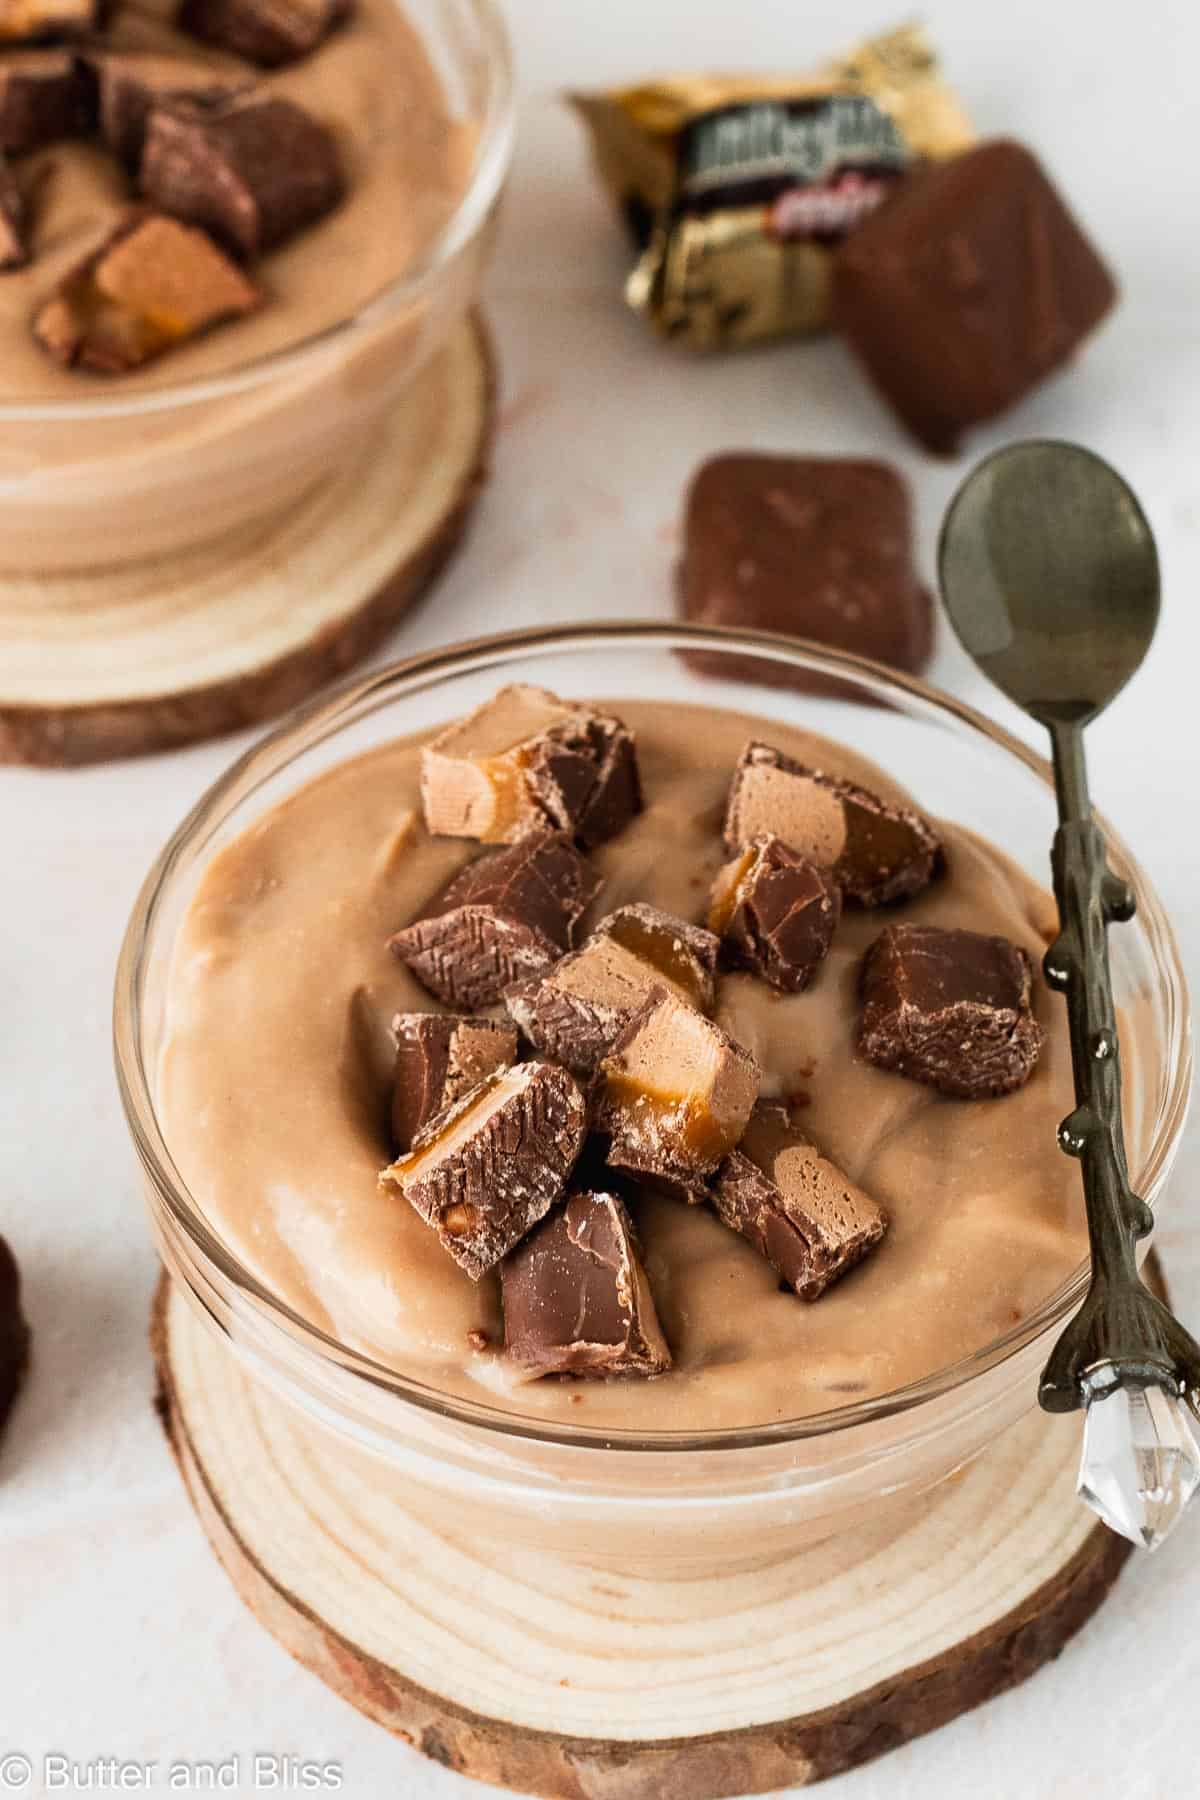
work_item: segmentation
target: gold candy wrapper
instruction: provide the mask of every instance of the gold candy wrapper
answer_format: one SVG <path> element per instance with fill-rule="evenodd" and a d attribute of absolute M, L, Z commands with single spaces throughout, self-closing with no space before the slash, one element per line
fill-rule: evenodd
<path fill-rule="evenodd" d="M 953 155 L 974 143 L 974 133 L 921 28 L 908 25 L 869 41 L 813 75 L 796 79 L 726 76 L 676 77 L 594 95 L 570 96 L 590 131 L 597 166 L 642 250 L 626 285 L 626 300 L 665 336 L 698 349 L 722 348 L 823 328 L 828 322 L 831 257 L 838 242 L 881 201 L 914 161 Z"/>

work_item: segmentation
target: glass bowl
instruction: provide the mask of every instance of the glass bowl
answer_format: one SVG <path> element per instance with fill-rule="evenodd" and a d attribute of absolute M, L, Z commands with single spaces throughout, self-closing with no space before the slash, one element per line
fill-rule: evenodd
<path fill-rule="evenodd" d="M 175 380 L 172 356 L 116 383 L 81 375 L 60 377 L 42 398 L 0 403 L 0 569 L 14 573 L 79 571 L 163 556 L 266 522 L 287 512 L 362 445 L 478 298 L 497 206 L 511 158 L 515 122 L 507 29 L 494 0 L 390 0 L 410 27 L 439 79 L 453 126 L 468 147 L 461 196 L 430 242 L 384 287 L 348 316 L 332 319 L 310 336 L 216 373 Z"/>
<path fill-rule="evenodd" d="M 1050 766 L 1020 742 L 956 700 L 865 660 L 764 634 L 639 623 L 597 623 L 513 634 L 431 652 L 351 683 L 299 711 L 235 764 L 184 821 L 149 874 L 130 920 L 115 984 L 115 1046 L 119 1084 L 162 1260 L 173 1281 L 251 1375 L 303 1411 L 308 1426 L 371 1455 L 432 1512 L 470 1496 L 473 1518 L 502 1545 L 524 1540 L 628 1567 L 670 1540 L 674 1558 L 730 1562 L 731 1546 L 806 1545 L 921 1492 L 967 1463 L 1035 1405 L 1037 1377 L 1056 1333 L 1085 1290 L 1084 1267 L 1029 1316 L 975 1353 L 900 1390 L 791 1421 L 687 1435 L 548 1426 L 487 1404 L 456 1401 L 350 1350 L 301 1319 L 246 1271 L 206 1223 L 202 1196 L 187 1191 L 155 1107 L 155 1078 L 171 952 L 182 917 L 210 856 L 263 812 L 332 763 L 463 714 L 506 680 L 529 679 L 575 697 L 688 699 L 824 731 L 880 763 L 933 813 L 971 825 L 1044 883 L 1055 817 Z M 1188 1000 L 1174 938 L 1155 893 L 1121 841 L 1109 830 L 1110 859 L 1138 896 L 1137 918 L 1111 935 L 1115 998 L 1125 1017 L 1138 1016 L 1137 1054 L 1127 1054 L 1129 1164 L 1134 1186 L 1157 1210 L 1181 1135 L 1191 1080 Z M 747 654 L 821 686 L 812 693 L 743 681 Z M 678 652 L 704 653 L 704 674 L 685 664 Z"/>

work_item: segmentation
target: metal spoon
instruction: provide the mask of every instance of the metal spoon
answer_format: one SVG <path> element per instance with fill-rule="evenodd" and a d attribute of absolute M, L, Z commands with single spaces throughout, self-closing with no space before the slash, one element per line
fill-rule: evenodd
<path fill-rule="evenodd" d="M 1120 1058 L 1107 950 L 1107 926 L 1133 917 L 1134 894 L 1108 867 L 1103 836 L 1091 815 L 1083 743 L 1083 728 L 1112 701 L 1142 663 L 1159 617 L 1159 565 L 1151 529 L 1128 485 L 1098 456 L 1066 442 L 1032 441 L 1009 446 L 984 460 L 964 482 L 948 509 L 939 543 L 939 570 L 943 600 L 956 633 L 982 672 L 1051 733 L 1059 821 L 1051 859 L 1061 932 L 1044 959 L 1046 981 L 1066 994 L 1077 1105 L 1058 1129 L 1061 1148 L 1081 1161 L 1092 1261 L 1090 1292 L 1050 1355 L 1038 1390 L 1047 1412 L 1088 1409 L 1080 1492 L 1108 1523 L 1149 1548 L 1162 1541 L 1200 1481 L 1200 1452 L 1192 1428 L 1200 1382 L 1200 1347 L 1139 1278 L 1134 1245 L 1152 1229 L 1152 1212 L 1129 1186 L 1122 1127 Z"/>

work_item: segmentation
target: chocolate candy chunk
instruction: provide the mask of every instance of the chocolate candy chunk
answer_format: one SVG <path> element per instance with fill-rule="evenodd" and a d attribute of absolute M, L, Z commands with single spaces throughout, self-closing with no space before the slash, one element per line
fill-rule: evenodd
<path fill-rule="evenodd" d="M 751 741 L 741 755 L 731 783 L 725 822 L 725 842 L 731 853 L 742 850 L 761 834 L 772 834 L 830 874 L 848 900 L 870 907 L 914 895 L 930 883 L 944 862 L 941 841 L 927 821 L 913 811 L 889 803 L 857 785 L 806 766 L 763 743 Z"/>
<path fill-rule="evenodd" d="M 435 835 L 476 837 L 484 842 L 512 842 L 538 824 L 573 833 L 586 847 L 617 833 L 642 806 L 634 737 L 618 719 L 562 700 L 547 690 L 522 683 L 505 687 L 466 718 L 449 726 L 422 750 L 421 788 L 427 828 Z"/>
<path fill-rule="evenodd" d="M 746 1238 L 773 1266 L 800 1298 L 811 1302 L 877 1246 L 887 1230 L 887 1219 L 878 1206 L 793 1126 L 784 1107 L 760 1102 L 755 1108 L 740 1145 L 723 1162 L 711 1190 L 712 1204 L 723 1222 Z"/>
<path fill-rule="evenodd" d="M 352 10 L 351 0 L 184 0 L 177 17 L 180 28 L 205 41 L 222 47 L 263 66 L 279 66 L 309 54 Z"/>
<path fill-rule="evenodd" d="M 611 1137 L 608 1159 L 611 1165 L 665 1180 L 692 1197 L 741 1136 L 758 1092 L 760 1072 L 753 1057 L 710 1020 L 665 989 L 650 998 L 600 1064 L 596 1101 L 596 1124 Z"/>
<path fill-rule="evenodd" d="M 258 306 L 262 294 L 204 233 L 154 213 L 134 215 L 119 226 L 103 245 L 68 274 L 35 315 L 33 329 L 36 340 L 56 361 L 105 373 L 121 373 L 137 368 L 192 337 Z"/>
<path fill-rule="evenodd" d="M 964 930 L 900 924 L 886 929 L 868 951 L 862 967 L 862 1009 L 857 1047 L 867 1060 L 956 1097 L 970 1099 L 1007 1094 L 1022 1086 L 1034 1071 L 1044 1036 L 1031 1011 L 1032 963 L 1025 949 L 1005 939 Z"/>
<path fill-rule="evenodd" d="M 95 84 L 87 68 L 66 49 L 9 53 L 0 64 L 0 150 L 14 156 L 56 140 L 87 136 L 94 129 L 96 116 Z"/>
<path fill-rule="evenodd" d="M 391 1113 L 393 1137 L 397 1150 L 404 1153 L 431 1120 L 496 1070 L 509 1067 L 517 1058 L 517 1031 L 501 1022 L 450 1015 L 410 1013 L 396 1015 L 392 1023 L 397 1045 L 393 1101 Z"/>
<path fill-rule="evenodd" d="M 149 113 L 157 106 L 190 103 L 198 107 L 219 105 L 250 86 L 249 81 L 180 57 L 143 53 L 104 53 L 88 56 L 98 87 L 99 128 L 106 144 L 129 169 L 136 169 L 141 156 Z"/>
<path fill-rule="evenodd" d="M 177 104 L 153 106 L 147 122 L 139 178 L 143 194 L 165 211 L 205 228 L 239 254 L 250 259 L 279 244 L 332 209 L 341 199 L 345 188 L 333 134 L 302 108 L 282 98 L 262 99 L 241 97 L 217 107 Z"/>
<path fill-rule="evenodd" d="M 16 1399 L 28 1362 L 30 1335 L 20 1304 L 20 1276 L 15 1259 L 5 1240 L 0 1236 L 0 1429 L 2 1429 Z"/>
<path fill-rule="evenodd" d="M 829 874 L 770 834 L 759 834 L 721 871 L 713 888 L 709 921 L 712 931 L 720 937 L 725 958 L 733 966 L 751 969 L 783 992 L 801 992 L 809 986 L 829 950 L 841 913 L 841 891 Z"/>
<path fill-rule="evenodd" d="M 652 994 L 665 987 L 700 1008 L 712 1006 L 717 943 L 712 934 L 642 903 L 634 903 L 603 919 L 580 951 L 561 960 L 541 979 L 515 987 L 504 996 L 507 1009 L 534 1046 L 584 1078 L 593 1075 L 600 1061 Z"/>
<path fill-rule="evenodd" d="M 933 452 L 952 453 L 965 429 L 1005 411 L 1063 362 L 1115 304 L 1114 280 L 1032 154 L 1018 143 L 1000 140 L 919 170 L 838 250 L 833 267 L 834 320 L 876 385 L 914 435 Z"/>
<path fill-rule="evenodd" d="M 0 271 L 21 267 L 29 261 L 28 228 L 28 208 L 25 198 L 13 172 L 6 159 L 0 154 Z"/>
<path fill-rule="evenodd" d="M 506 1352 L 533 1376 L 560 1374 L 591 1377 L 656 1375 L 671 1367 L 671 1355 L 660 1327 L 649 1282 L 641 1262 L 632 1223 L 622 1200 L 609 1192 L 575 1194 L 503 1262 L 500 1269 Z"/>
<path fill-rule="evenodd" d="M 927 662 L 933 642 L 933 605 L 914 568 L 910 501 L 906 485 L 898 471 L 881 462 L 727 453 L 704 463 L 692 482 L 686 506 L 684 555 L 676 577 L 681 616 L 700 624 L 746 627 L 796 635 L 916 672 Z M 687 661 L 702 669 L 726 675 L 735 661 L 737 674 L 768 685 L 829 688 L 828 680 L 760 658 L 687 652 Z"/>
<path fill-rule="evenodd" d="M 542 1219 L 564 1191 L 586 1134 L 586 1104 L 578 1085 L 566 1071 L 546 1062 L 527 1062 L 493 1074 L 426 1126 L 407 1153 L 382 1172 L 380 1185 L 403 1196 L 438 1234 L 444 1247 L 476 1281 L 490 1269 Z"/>
<path fill-rule="evenodd" d="M 507 988 L 547 970 L 572 946 L 580 918 L 601 887 L 600 879 L 564 833 L 533 831 L 517 844 L 480 856 L 457 874 L 421 917 L 391 937 L 388 948 L 444 1003 L 472 1010 L 499 1001 Z"/>
<path fill-rule="evenodd" d="M 0 45 L 15 42 L 35 42 L 50 39 L 79 37 L 96 29 L 101 22 L 102 7 L 99 0 L 0 0 Z"/>

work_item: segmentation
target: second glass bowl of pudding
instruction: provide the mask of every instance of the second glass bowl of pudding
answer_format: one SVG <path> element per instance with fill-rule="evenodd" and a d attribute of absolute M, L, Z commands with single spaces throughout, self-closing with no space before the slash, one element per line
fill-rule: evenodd
<path fill-rule="evenodd" d="M 1047 764 L 978 715 L 922 685 L 860 661 L 758 635 L 614 624 L 526 634 L 438 652 L 396 666 L 305 709 L 238 763 L 181 827 L 150 876 L 131 921 L 118 976 L 115 1035 L 122 1092 L 164 1264 L 178 1293 L 255 1383 L 283 1395 L 330 1446 L 364 1446 L 429 1514 L 467 1499 L 497 1547 L 522 1541 L 631 1568 L 663 1547 L 704 1569 L 775 1541 L 799 1548 L 921 1491 L 961 1467 L 1034 1406 L 1038 1368 L 1085 1284 L 1083 1215 L 1074 1166 L 1057 1152 L 1053 1129 L 1071 1094 L 1064 1027 L 1047 992 L 1037 1002 L 1051 1036 L 1007 1155 L 1005 1100 L 958 1103 L 828 1055 L 810 994 L 773 1008 L 800 1086 L 809 1081 L 813 1132 L 892 1213 L 891 1235 L 875 1258 L 809 1310 L 777 1291 L 769 1269 L 707 1217 L 663 1227 L 672 1202 L 656 1201 L 642 1228 L 678 1369 L 654 1383 L 511 1385 L 446 1346 L 493 1319 L 495 1301 L 452 1271 L 458 1302 L 423 1319 L 423 1290 L 441 1250 L 388 1260 L 353 1201 L 388 1154 L 371 1085 L 372 1035 L 394 1001 L 384 975 L 376 990 L 361 969 L 472 846 L 421 844 L 420 895 L 404 882 L 416 785 L 386 747 L 428 733 L 515 679 L 607 704 L 641 731 L 648 797 L 674 756 L 699 774 L 644 820 L 633 855 L 597 854 L 614 873 L 604 906 L 644 893 L 699 917 L 711 871 L 689 863 L 697 832 L 712 836 L 736 749 L 752 733 L 789 748 L 793 731 L 821 733 L 907 789 L 924 812 L 947 822 L 970 886 L 912 904 L 934 922 L 970 924 L 962 902 L 1008 883 L 1011 927 L 1035 948 L 1054 931 L 1044 883 L 1055 812 Z M 1113 864 L 1137 892 L 1137 919 L 1112 937 L 1114 987 L 1123 1025 L 1131 1177 L 1157 1210 L 1178 1142 L 1191 1078 L 1186 992 L 1174 942 L 1157 897 L 1117 837 L 1109 835 Z M 230 1039 L 210 1044 L 234 1101 L 221 1125 L 181 1123 L 180 1044 L 195 1057 L 196 987 L 218 968 L 253 1053 L 239 1056 Z M 343 1162 L 344 1191 L 330 1196 L 331 1164 L 285 1151 L 290 1116 L 333 1109 L 367 1148 Z M 751 652 L 839 694 L 746 685 L 736 659 Z M 282 977 L 285 1007 L 255 995 L 255 932 L 294 964 Z M 833 1006 L 848 1015 L 858 938 L 821 973 Z M 201 943 L 191 908 L 218 854 L 228 877 Z M 873 1083 L 890 1084 L 896 1111 L 872 1101 L 870 1145 L 856 1144 L 856 1108 Z M 704 1264 L 717 1252 L 738 1262 L 726 1293 Z M 743 1341 L 749 1308 L 782 1324 L 754 1324 L 752 1355 Z M 245 1209 L 238 1230 L 223 1216 L 235 1188 Z M 845 1091 L 820 1099 L 832 1060 Z M 202 1137 L 220 1160 L 207 1192 Z M 704 651 L 704 675 L 679 656 Z"/>
<path fill-rule="evenodd" d="M 357 0 L 352 19 L 305 59 L 280 71 L 256 71 L 266 92 L 294 99 L 334 129 L 348 186 L 341 205 L 264 259 L 255 272 L 268 296 L 260 311 L 194 340 L 139 371 L 112 378 L 55 366 L 34 344 L 29 321 L 41 297 L 106 234 L 128 201 L 116 163 L 100 150 L 68 144 L 34 155 L 61 162 L 45 184 L 46 238 L 29 267 L 6 276 L 0 300 L 0 572 L 99 570 L 188 549 L 280 517 L 366 446 L 386 415 L 410 394 L 418 411 L 445 404 L 435 383 L 427 395 L 414 389 L 416 377 L 463 324 L 478 295 L 514 135 L 511 71 L 506 29 L 494 0 Z M 115 23 L 116 47 L 187 52 L 187 40 L 167 36 L 149 13 Z M 437 418 L 415 420 L 416 441 L 436 442 Z"/>

